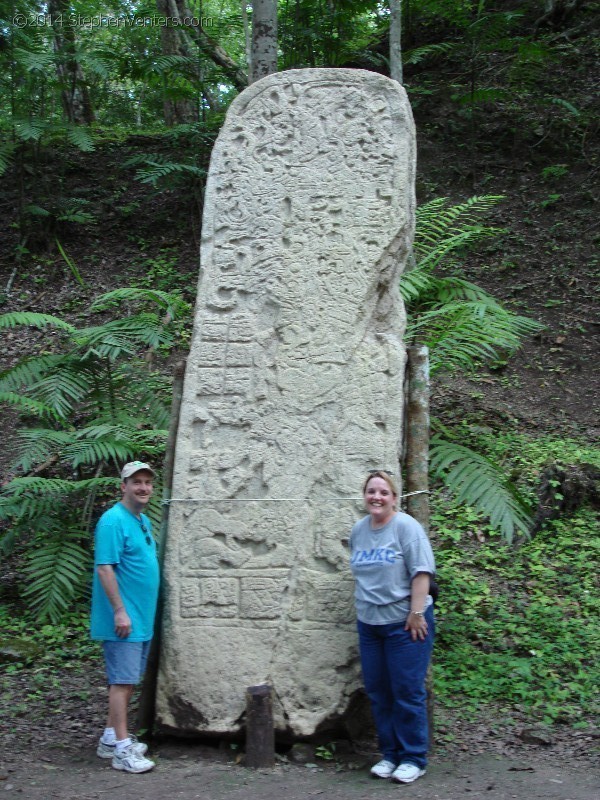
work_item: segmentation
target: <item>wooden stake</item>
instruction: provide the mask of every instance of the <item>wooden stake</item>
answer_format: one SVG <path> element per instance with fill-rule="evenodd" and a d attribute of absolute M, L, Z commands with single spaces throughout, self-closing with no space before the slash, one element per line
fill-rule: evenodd
<path fill-rule="evenodd" d="M 246 691 L 246 756 L 245 763 L 248 768 L 270 768 L 274 766 L 275 758 L 275 743 L 272 704 L 272 686 L 262 685 L 248 687 Z"/>

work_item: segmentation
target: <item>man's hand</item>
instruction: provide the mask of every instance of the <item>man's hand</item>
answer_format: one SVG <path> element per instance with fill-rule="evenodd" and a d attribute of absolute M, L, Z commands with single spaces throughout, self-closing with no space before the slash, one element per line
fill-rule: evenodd
<path fill-rule="evenodd" d="M 114 613 L 114 617 L 115 631 L 120 638 L 125 638 L 129 636 L 132 629 L 131 620 L 124 607 L 119 607 Z"/>

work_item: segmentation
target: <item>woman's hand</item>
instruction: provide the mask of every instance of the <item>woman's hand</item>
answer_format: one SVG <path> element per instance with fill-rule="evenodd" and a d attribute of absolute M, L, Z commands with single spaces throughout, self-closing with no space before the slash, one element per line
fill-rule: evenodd
<path fill-rule="evenodd" d="M 418 639 L 423 640 L 428 636 L 428 625 L 424 616 L 415 613 L 411 611 L 406 619 L 405 630 L 410 631 L 412 640 L 415 641 Z"/>

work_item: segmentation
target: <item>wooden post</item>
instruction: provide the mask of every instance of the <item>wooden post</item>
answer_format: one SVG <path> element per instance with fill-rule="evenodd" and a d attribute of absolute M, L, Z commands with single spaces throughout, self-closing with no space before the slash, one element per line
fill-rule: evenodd
<path fill-rule="evenodd" d="M 429 400 L 430 394 L 428 348 L 423 344 L 408 348 L 408 398 L 405 424 L 406 430 L 406 453 L 405 457 L 406 475 L 406 493 L 424 492 L 407 498 L 407 512 L 417 520 L 428 535 L 430 524 L 428 484 L 429 443 L 430 431 Z M 427 712 L 430 750 L 434 743 L 434 691 L 431 667 L 429 667 L 426 680 L 427 700 Z"/>
<path fill-rule="evenodd" d="M 163 600 L 161 587 L 156 613 L 155 630 L 149 654 L 138 706 L 137 729 L 151 732 L 154 724 L 157 676 L 159 663 L 162 626 Z M 172 485 L 174 467 L 175 449 L 183 390 L 186 363 L 184 359 L 176 364 L 174 374 L 170 422 L 166 446 L 166 451 L 163 469 L 163 487 L 162 496 L 163 502 L 171 499 Z M 158 556 L 161 573 L 163 564 L 168 528 L 170 506 L 167 501 L 162 508 L 162 514 L 158 545 Z"/>
<path fill-rule="evenodd" d="M 265 684 L 248 687 L 246 691 L 246 756 L 245 763 L 248 768 L 270 768 L 274 766 L 275 756 L 275 743 L 272 704 L 272 687 Z"/>

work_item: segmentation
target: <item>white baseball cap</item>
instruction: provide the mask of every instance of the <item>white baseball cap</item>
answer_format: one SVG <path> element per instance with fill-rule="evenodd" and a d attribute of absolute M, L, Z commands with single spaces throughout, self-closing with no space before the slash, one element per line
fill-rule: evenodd
<path fill-rule="evenodd" d="M 134 461 L 128 463 L 123 466 L 121 473 L 121 479 L 124 480 L 130 477 L 137 472 L 143 470 L 149 471 L 154 477 L 156 473 L 147 463 L 139 461 Z"/>

